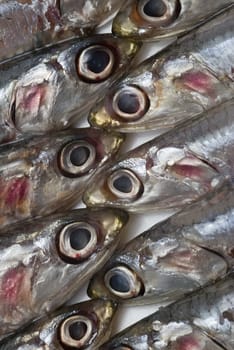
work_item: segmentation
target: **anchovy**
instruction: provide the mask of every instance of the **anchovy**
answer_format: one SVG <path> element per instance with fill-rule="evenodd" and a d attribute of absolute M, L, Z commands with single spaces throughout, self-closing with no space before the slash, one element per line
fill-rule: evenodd
<path fill-rule="evenodd" d="M 0 98 L 0 143 L 15 139 L 17 135 L 28 132 L 38 133 L 53 130 L 65 129 L 84 115 L 93 103 L 103 96 L 111 83 L 125 72 L 131 60 L 141 45 L 130 41 L 116 38 L 108 35 L 99 35 L 59 45 L 57 47 L 49 48 L 32 56 L 9 62 L 1 65 Z"/>
<path fill-rule="evenodd" d="M 72 211 L 36 219 L 25 221 L 20 225 L 12 225 L 4 229 L 1 233 L 0 249 L 1 255 L 0 278 L 0 336 L 5 336 L 27 324 L 32 320 L 48 313 L 68 301 L 90 276 L 102 266 L 116 247 L 119 241 L 119 232 L 127 221 L 127 214 L 119 210 L 106 210 L 89 211 L 85 209 L 77 209 Z"/>
<path fill-rule="evenodd" d="M 124 154 L 113 163 L 95 175 L 89 187 L 84 195 L 84 202 L 89 206 L 100 206 L 105 205 L 125 208 L 130 211 L 143 212 L 150 210 L 169 209 L 177 210 L 215 189 L 227 178 L 232 182 L 234 178 L 234 100 L 232 99 L 205 113 L 198 116 L 192 121 L 187 121 L 176 128 Z"/>
<path fill-rule="evenodd" d="M 161 132 L 173 127 L 182 121 L 192 118 L 203 111 L 207 111 L 221 102 L 230 99 L 234 96 L 234 72 L 233 68 L 234 54 L 234 6 L 231 9 L 218 16 L 195 31 L 184 37 L 161 52 L 144 61 L 138 66 L 132 69 L 124 79 L 120 79 L 110 90 L 103 100 L 91 109 L 89 120 L 90 124 L 100 127 L 117 129 L 127 132 L 145 131 L 155 129 Z M 204 8 L 201 4 L 201 8 L 203 13 Z"/>
<path fill-rule="evenodd" d="M 145 39 L 158 40 L 165 38 L 181 35 L 193 29 L 197 26 L 209 20 L 216 14 L 232 5 L 233 5 L 233 0 L 221 0 L 215 3 L 211 0 L 204 2 L 201 0 L 129 0 L 125 1 L 116 17 L 113 19 L 112 32 L 116 35 L 123 37 L 127 37 L 136 38 L 141 40 Z"/>
<path fill-rule="evenodd" d="M 87 181 L 94 173 L 98 167 L 117 152 L 123 140 L 122 136 L 118 134 L 105 134 L 100 131 L 88 128 L 86 129 L 77 129 L 40 136 L 29 136 L 23 140 L 6 144 L 0 147 L 0 224 L 2 228 L 5 225 L 31 217 L 39 216 L 47 214 L 60 210 L 68 209 L 78 202 L 86 186 Z"/>
<path fill-rule="evenodd" d="M 229 183 L 197 202 L 192 204 L 181 212 L 164 221 L 157 224 L 132 240 L 121 250 L 113 256 L 99 273 L 94 276 L 90 283 L 88 290 L 89 296 L 94 297 L 105 296 L 119 301 L 137 304 L 144 304 L 151 303 L 160 305 L 177 300 L 183 296 L 227 275 L 234 267 L 234 193 Z"/>
<path fill-rule="evenodd" d="M 225 280 L 211 286 L 181 301 L 160 310 L 128 328 L 115 336 L 109 341 L 99 348 L 101 350 L 197 350 L 233 350 L 234 346 L 234 275 L 232 274 Z"/>
<path fill-rule="evenodd" d="M 110 17 L 121 5 L 121 1 L 113 0 L 103 0 L 101 8 L 98 0 L 79 1 L 71 0 L 14 0 L 0 2 L 0 60 L 7 59 L 17 55 L 32 51 L 36 49 L 41 48 L 46 45 L 51 45 L 75 37 L 86 35 L 92 31 L 96 26 Z"/>

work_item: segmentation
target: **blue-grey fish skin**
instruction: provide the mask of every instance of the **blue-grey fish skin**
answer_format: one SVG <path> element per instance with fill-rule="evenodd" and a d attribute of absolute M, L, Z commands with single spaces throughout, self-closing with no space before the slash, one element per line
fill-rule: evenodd
<path fill-rule="evenodd" d="M 189 349 L 200 350 L 232 350 L 234 345 L 234 320 L 233 316 L 234 302 L 234 277 L 233 274 L 226 279 L 206 288 L 179 302 L 164 308 L 124 330 L 120 333 L 116 335 L 109 341 L 99 348 L 101 350 L 174 350 L 185 350 Z"/>
<path fill-rule="evenodd" d="M 89 120 L 92 125 L 109 129 L 116 129 L 126 132 L 135 132 L 155 129 L 159 132 L 165 132 L 167 128 L 172 128 L 184 120 L 191 119 L 201 112 L 209 110 L 221 102 L 232 98 L 234 94 L 234 82 L 233 68 L 234 54 L 233 50 L 234 42 L 234 8 L 231 8 L 202 26 L 198 29 L 186 36 L 159 53 L 142 62 L 139 66 L 133 68 L 124 78 L 115 83 L 102 101 L 93 107 L 90 113 Z M 123 103 L 118 107 L 119 102 Z"/>
<path fill-rule="evenodd" d="M 234 194 L 231 184 L 227 183 L 216 191 L 204 196 L 202 200 L 192 204 L 180 212 L 154 226 L 127 243 L 125 247 L 119 250 L 92 279 L 88 288 L 88 294 L 92 297 L 104 297 L 112 298 L 119 302 L 138 304 L 159 304 L 176 301 L 185 295 L 227 275 L 234 268 L 234 252 L 233 248 L 234 232 Z M 116 288 L 109 282 L 119 275 L 119 281 Z M 124 279 L 128 283 L 128 288 L 120 293 Z"/>
<path fill-rule="evenodd" d="M 33 320 L 51 312 L 69 300 L 90 276 L 100 268 L 113 252 L 119 242 L 121 230 L 128 220 L 126 212 L 114 209 L 97 210 L 77 209 L 72 211 L 26 221 L 19 225 L 10 225 L 1 232 L 0 253 L 0 337 L 3 337 L 26 325 Z"/>
<path fill-rule="evenodd" d="M 234 169 L 233 155 L 234 149 L 234 124 L 233 120 L 234 106 L 234 101 L 230 100 L 209 111 L 198 116 L 191 121 L 184 122 L 176 128 L 120 156 L 118 160 L 96 174 L 94 178 L 95 185 L 91 185 L 84 195 L 83 199 L 88 206 L 99 206 L 103 205 L 121 207 L 133 212 L 157 211 L 163 209 L 179 209 L 199 198 L 206 193 L 212 191 L 227 178 L 233 183 Z"/>

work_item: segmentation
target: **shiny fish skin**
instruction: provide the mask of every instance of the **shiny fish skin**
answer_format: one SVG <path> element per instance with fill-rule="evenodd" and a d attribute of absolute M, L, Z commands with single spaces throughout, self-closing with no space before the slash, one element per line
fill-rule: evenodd
<path fill-rule="evenodd" d="M 88 329 L 84 335 L 88 337 L 85 342 L 81 337 L 81 341 L 76 341 L 77 345 L 74 349 L 82 349 L 85 345 L 85 349 L 95 349 L 106 340 L 107 340 L 111 330 L 110 323 L 111 325 L 115 310 L 115 306 L 111 301 L 97 300 L 92 300 L 81 303 L 65 307 L 42 319 L 29 326 L 26 330 L 17 335 L 10 337 L 2 342 L 0 345 L 0 350 L 39 350 L 62 350 L 66 348 L 61 341 L 58 335 L 62 334 L 63 325 L 66 325 L 69 320 L 73 320 L 73 324 L 80 320 L 83 325 L 86 325 L 85 321 L 91 321 L 91 333 Z M 66 344 L 69 344 L 73 338 L 71 337 Z"/>
<path fill-rule="evenodd" d="M 223 0 L 216 2 L 210 0 L 205 2 L 201 0 L 149 0 L 127 0 L 122 7 L 117 15 L 114 19 L 112 28 L 112 32 L 116 35 L 123 37 L 130 37 L 140 39 L 151 39 L 159 40 L 165 38 L 181 35 L 191 30 L 200 24 L 210 19 L 210 18 L 226 8 L 233 5 L 233 0 Z"/>
<path fill-rule="evenodd" d="M 229 183 L 202 200 L 192 204 L 181 212 L 164 221 L 157 224 L 130 241 L 122 250 L 118 251 L 92 279 L 88 289 L 89 297 L 98 297 L 103 296 L 123 302 L 138 304 L 146 304 L 151 303 L 160 305 L 180 299 L 185 295 L 225 276 L 234 266 L 234 194 Z M 116 287 L 112 288 L 110 281 L 119 277 L 117 287 L 121 290 L 124 280 L 128 287 L 125 292 L 119 293 Z M 123 266 L 126 270 L 120 270 Z"/>
<path fill-rule="evenodd" d="M 92 180 L 95 185 L 90 185 L 83 198 L 85 203 L 89 206 L 113 206 L 120 207 L 133 212 L 145 212 L 149 210 L 156 211 L 162 209 L 179 209 L 197 199 L 221 184 L 226 177 L 233 180 L 234 172 L 234 163 L 233 159 L 234 145 L 234 100 L 231 100 L 199 116 L 192 121 L 185 122 L 176 128 L 132 150 L 118 158 L 111 166 L 98 172 Z"/>
<path fill-rule="evenodd" d="M 234 346 L 234 319 L 233 315 L 234 305 L 234 277 L 233 274 L 227 278 L 181 301 L 162 309 L 119 333 L 109 341 L 99 348 L 101 350 L 187 350 L 233 350 Z"/>
<path fill-rule="evenodd" d="M 19 134 L 27 132 L 40 133 L 52 130 L 58 130 L 67 128 L 85 114 L 92 104 L 104 95 L 111 82 L 123 74 L 140 46 L 140 44 L 127 40 L 115 38 L 111 35 L 103 34 L 66 43 L 37 53 L 31 57 L 24 58 L 1 65 L 0 98 L 0 143 L 12 140 Z"/>
<path fill-rule="evenodd" d="M 78 209 L 62 214 L 57 214 L 24 222 L 20 225 L 11 225 L 1 232 L 0 254 L 0 336 L 5 336 L 30 322 L 30 321 L 48 313 L 68 301 L 90 276 L 102 266 L 116 247 L 119 241 L 121 229 L 127 221 L 127 213 L 117 210 L 106 210 L 89 211 L 85 209 Z M 89 242 L 87 235 L 89 231 Z"/>
<path fill-rule="evenodd" d="M 109 134 L 93 129 L 86 128 L 54 133 L 42 136 L 29 136 L 23 140 L 6 144 L 0 147 L 0 224 L 2 228 L 5 225 L 31 217 L 39 216 L 70 208 L 79 201 L 88 180 L 94 173 L 98 167 L 117 152 L 123 140 L 122 136 L 118 134 Z"/>
<path fill-rule="evenodd" d="M 89 119 L 91 125 L 128 132 L 146 131 L 154 129 L 161 131 L 175 126 L 180 122 L 192 118 L 203 111 L 207 111 L 221 102 L 234 97 L 234 76 L 233 72 L 234 52 L 234 7 L 204 25 L 159 53 L 151 57 L 129 72 L 125 78 L 118 81 L 111 89 L 105 99 L 92 108 Z M 119 110 L 118 102 L 122 103 Z M 132 96 L 130 102 L 128 95 Z M 219 56 L 222 51 L 222 58 Z"/>
<path fill-rule="evenodd" d="M 0 1 L 0 61 L 27 52 L 68 39 L 90 33 L 95 27 L 114 13 L 121 5 L 121 1 L 113 0 L 102 1 L 102 7 L 99 6 L 99 1 L 95 0 L 83 1 L 71 0 L 12 0 L 8 1 Z"/>

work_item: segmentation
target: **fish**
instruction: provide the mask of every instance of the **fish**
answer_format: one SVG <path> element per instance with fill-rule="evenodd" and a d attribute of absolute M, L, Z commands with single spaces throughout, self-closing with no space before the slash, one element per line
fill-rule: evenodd
<path fill-rule="evenodd" d="M 116 252 L 99 272 L 93 276 L 88 288 L 88 295 L 93 298 L 102 297 L 112 298 L 118 302 L 134 304 L 152 304 L 161 306 L 175 301 L 190 293 L 226 276 L 234 267 L 234 192 L 231 185 L 227 182 L 220 188 L 187 207 L 182 211 L 155 225 L 128 242 L 126 246 Z"/>
<path fill-rule="evenodd" d="M 115 209 L 93 210 L 79 209 L 24 221 L 20 224 L 12 224 L 1 231 L 0 248 L 0 258 L 1 262 L 0 273 L 0 337 L 4 337 L 25 326 L 33 320 L 48 314 L 69 300 L 90 276 L 98 270 L 111 255 L 119 242 L 121 230 L 127 222 L 128 216 L 125 212 Z"/>
<path fill-rule="evenodd" d="M 89 123 L 93 126 L 125 132 L 139 132 L 153 130 L 162 133 L 184 121 L 192 118 L 200 113 L 207 111 L 224 101 L 231 99 L 234 95 L 234 70 L 233 66 L 234 56 L 233 48 L 234 44 L 234 6 L 191 33 L 179 39 L 160 52 L 145 60 L 137 66 L 132 68 L 125 76 L 117 81 L 102 100 L 92 107 L 89 113 Z M 196 8 L 204 10 L 203 6 L 199 7 L 196 0 Z M 222 51 L 222 60 L 219 56 Z"/>
<path fill-rule="evenodd" d="M 234 277 L 232 273 L 226 279 L 201 290 L 185 299 L 168 306 L 164 308 L 160 308 L 157 312 L 143 319 L 119 333 L 100 347 L 99 350 L 184 350 L 233 350 L 234 346 Z"/>
<path fill-rule="evenodd" d="M 201 0 L 127 0 L 122 6 L 113 21 L 112 28 L 113 35 L 124 37 L 129 37 L 142 40 L 158 40 L 182 35 L 187 32 L 192 30 L 227 8 L 233 6 L 233 0 L 222 0 L 218 2 L 206 1 L 206 4 Z"/>
<path fill-rule="evenodd" d="M 123 208 L 131 212 L 142 213 L 150 211 L 171 210 L 178 210 L 198 199 L 203 195 L 212 191 L 228 179 L 233 185 L 234 175 L 234 161 L 233 157 L 234 151 L 234 98 L 219 105 L 206 113 L 202 113 L 191 121 L 186 121 L 175 128 L 141 145 L 118 157 L 113 162 L 96 173 L 92 180 L 93 182 L 85 192 L 83 196 L 83 200 L 87 206 L 113 206 Z"/>
<path fill-rule="evenodd" d="M 102 1 L 102 8 L 97 0 L 82 1 L 70 0 L 10 0 L 10 1 L 0 1 L 0 62 L 6 60 L 10 59 L 15 56 L 20 56 L 23 54 L 29 53 L 42 48 L 48 46 L 76 37 L 80 37 L 90 34 L 96 26 L 100 24 L 116 12 L 121 5 L 122 1 L 112 0 L 106 0 Z"/>
<path fill-rule="evenodd" d="M 74 349 L 97 349 L 106 339 L 107 341 L 111 330 L 111 323 L 116 310 L 116 306 L 113 302 L 99 299 L 100 300 L 91 300 L 64 307 L 45 317 L 33 323 L 23 331 L 0 342 L 0 350 L 18 350 L 22 349 L 33 350 L 63 350 L 71 347 Z"/>
<path fill-rule="evenodd" d="M 50 134 L 37 136 L 29 135 L 23 139 L 0 146 L 0 222 L 1 228 L 8 224 L 26 219 L 32 217 L 40 216 L 67 209 L 78 203 L 87 184 L 88 179 L 93 175 L 97 168 L 101 166 L 109 159 L 116 154 L 124 138 L 119 134 L 109 134 L 90 128 L 84 128 L 82 129 L 70 129 L 66 131 L 56 132 L 51 132 Z"/>
<path fill-rule="evenodd" d="M 8 142 L 21 137 L 24 133 L 43 133 L 53 130 L 67 129 L 81 118 L 85 116 L 91 105 L 105 94 L 111 82 L 125 72 L 141 44 L 132 41 L 115 38 L 110 34 L 101 34 L 91 37 L 67 42 L 56 47 L 46 49 L 42 52 L 35 53 L 35 55 L 9 62 L 1 65 L 0 98 L 0 143 Z"/>

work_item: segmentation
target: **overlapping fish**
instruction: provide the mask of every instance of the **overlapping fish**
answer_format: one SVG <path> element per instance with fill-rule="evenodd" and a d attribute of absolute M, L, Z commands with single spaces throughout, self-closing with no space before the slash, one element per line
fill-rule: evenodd
<path fill-rule="evenodd" d="M 55 130 L 68 128 L 72 121 L 79 119 L 96 100 L 104 95 L 111 82 L 123 74 L 140 46 L 140 44 L 127 40 L 119 39 L 109 35 L 100 35 L 63 44 L 62 45 L 39 52 L 32 57 L 24 58 L 1 65 L 0 96 L 0 143 L 14 139 L 17 134 L 28 132 L 45 132 L 49 130 Z"/>
<path fill-rule="evenodd" d="M 84 196 L 85 203 L 89 206 L 113 206 L 125 208 L 126 210 L 138 212 L 155 211 L 161 209 L 179 209 L 197 199 L 203 195 L 215 189 L 226 177 L 233 181 L 234 171 L 234 100 L 230 100 L 209 111 L 194 118 L 193 122 L 189 121 L 166 133 L 138 147 L 123 155 L 114 163 L 96 174 Z"/>
<path fill-rule="evenodd" d="M 100 127 L 117 129 L 128 132 L 144 131 L 153 129 L 164 130 L 173 127 L 181 121 L 191 118 L 200 113 L 209 109 L 234 96 L 234 72 L 233 68 L 234 56 L 234 7 L 202 26 L 166 49 L 143 62 L 131 71 L 127 76 L 112 87 L 103 101 L 93 107 L 90 114 L 89 120 L 91 124 Z M 204 11 L 204 4 L 199 6 L 194 0 L 197 9 Z"/>
<path fill-rule="evenodd" d="M 6 335 L 25 325 L 31 320 L 48 313 L 63 304 L 70 299 L 88 277 L 104 264 L 116 247 L 120 238 L 119 232 L 127 221 L 127 214 L 119 210 L 111 209 L 89 211 L 85 209 L 81 209 L 27 221 L 18 226 L 12 225 L 1 232 L 0 253 L 0 336 Z"/>
<path fill-rule="evenodd" d="M 110 301 L 106 301 L 99 299 L 101 300 L 92 300 L 77 304 L 65 307 L 34 323 L 26 329 L 17 335 L 8 338 L 0 343 L 0 350 L 20 350 L 24 349 L 31 350 L 53 350 L 76 349 L 96 349 L 106 340 L 107 340 L 111 330 L 111 324 L 115 310 L 115 305 Z"/>
<path fill-rule="evenodd" d="M 101 350 L 233 350 L 234 346 L 234 276 L 232 274 L 225 280 L 200 291 L 184 300 L 162 309 L 123 331 L 99 348 Z"/>
<path fill-rule="evenodd" d="M 117 152 L 123 140 L 122 136 L 115 134 L 105 134 L 100 131 L 88 128 L 86 129 L 77 129 L 40 136 L 29 136 L 23 140 L 0 146 L 0 223 L 1 227 L 7 224 L 31 217 L 49 214 L 56 211 L 70 208 L 79 201 L 80 197 L 86 186 L 87 181 L 96 170 L 96 168 L 100 166 L 109 158 Z"/>
<path fill-rule="evenodd" d="M 67 39 L 90 33 L 95 27 L 113 14 L 121 5 L 122 0 L 102 0 L 102 7 L 97 0 L 43 0 L 2 0 L 0 3 L 0 61 L 29 51 Z"/>
<path fill-rule="evenodd" d="M 229 271 L 233 270 L 234 264 L 234 192 L 229 184 L 223 187 L 202 200 L 192 204 L 181 212 L 154 226 L 129 242 L 126 246 L 112 257 L 101 271 L 93 277 L 89 286 L 88 294 L 92 297 L 106 296 L 117 300 L 140 304 L 154 303 L 159 305 L 177 300 L 183 296 L 227 275 Z"/>

